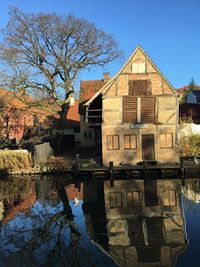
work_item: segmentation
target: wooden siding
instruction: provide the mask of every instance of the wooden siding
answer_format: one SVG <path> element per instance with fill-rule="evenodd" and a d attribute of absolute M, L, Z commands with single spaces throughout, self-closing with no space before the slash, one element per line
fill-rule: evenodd
<path fill-rule="evenodd" d="M 129 95 L 132 96 L 146 95 L 150 95 L 151 94 L 150 89 L 150 81 L 148 80 L 130 80 L 129 83 Z"/>
<path fill-rule="evenodd" d="M 127 96 L 129 97 L 123 97 L 123 122 L 130 123 L 136 123 L 137 121 L 137 98 L 132 96 Z"/>
<path fill-rule="evenodd" d="M 155 97 L 151 97 L 147 98 L 141 98 L 141 122 L 144 123 L 155 123 L 156 119 L 155 118 Z"/>

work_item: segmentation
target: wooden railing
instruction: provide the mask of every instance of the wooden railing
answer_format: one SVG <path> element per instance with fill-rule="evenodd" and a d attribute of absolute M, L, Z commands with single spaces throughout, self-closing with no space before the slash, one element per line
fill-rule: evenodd
<path fill-rule="evenodd" d="M 86 109 L 85 119 L 85 123 L 86 122 L 89 124 L 100 125 L 102 122 L 102 109 Z"/>

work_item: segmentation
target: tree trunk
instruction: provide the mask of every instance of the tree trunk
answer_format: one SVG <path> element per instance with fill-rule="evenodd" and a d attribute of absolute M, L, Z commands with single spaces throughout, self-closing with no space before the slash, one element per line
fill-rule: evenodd
<path fill-rule="evenodd" d="M 66 119 L 69 108 L 69 103 L 65 104 L 64 103 L 60 112 L 60 125 L 63 131 L 64 127 L 65 129 L 66 123 Z"/>
<path fill-rule="evenodd" d="M 9 121 L 9 117 L 7 115 L 5 121 L 6 119 L 6 139 L 9 139 L 10 129 Z"/>
<path fill-rule="evenodd" d="M 66 121 L 67 113 L 69 109 L 69 103 L 63 105 L 61 111 L 59 112 L 60 118 L 59 125 L 61 129 L 61 133 L 58 137 L 56 141 L 56 146 L 57 154 L 60 154 L 62 149 L 61 150 L 62 146 L 62 142 L 64 133 L 64 130 L 66 126 Z"/>

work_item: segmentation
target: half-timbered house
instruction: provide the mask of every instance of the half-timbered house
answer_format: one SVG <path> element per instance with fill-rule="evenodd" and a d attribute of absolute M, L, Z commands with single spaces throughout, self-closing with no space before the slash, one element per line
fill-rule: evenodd
<path fill-rule="evenodd" d="M 130 57 L 117 74 L 105 84 L 87 101 L 83 104 L 85 124 L 101 137 L 101 143 L 103 163 L 106 164 L 112 160 L 115 164 L 126 163 L 133 164 L 145 160 L 153 160 L 161 162 L 179 162 L 178 133 L 178 100 L 176 91 L 142 48 L 138 46 Z"/>

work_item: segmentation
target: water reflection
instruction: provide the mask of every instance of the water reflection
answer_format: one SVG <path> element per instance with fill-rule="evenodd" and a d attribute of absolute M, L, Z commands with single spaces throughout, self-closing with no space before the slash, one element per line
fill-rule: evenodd
<path fill-rule="evenodd" d="M 27 190 L 27 194 L 16 204 L 15 208 L 21 205 L 19 213 L 14 216 L 8 216 L 12 209 L 3 206 L 6 200 L 6 195 L 1 194 L 1 201 L 4 211 L 4 217 L 1 222 L 0 241 L 0 266 L 78 266 L 116 266 L 112 258 L 105 253 L 101 247 L 91 241 L 91 238 L 87 232 L 85 221 L 82 210 L 82 200 L 76 208 L 73 204 L 70 198 L 70 193 L 73 197 L 73 191 L 77 193 L 81 199 L 81 194 L 76 192 L 82 189 L 75 189 L 71 182 L 61 179 L 45 179 L 35 180 L 34 192 L 35 198 L 31 203 L 29 200 L 29 208 L 27 211 L 27 205 L 22 205 L 30 199 L 29 190 Z M 18 190 L 21 185 L 21 181 L 18 181 Z"/>
<path fill-rule="evenodd" d="M 116 258 L 120 266 L 172 266 L 176 260 L 177 255 L 184 251 L 187 242 L 184 218 L 180 200 L 181 196 L 181 184 L 180 180 L 147 180 L 145 181 L 115 181 L 115 187 L 111 188 L 109 183 L 105 181 L 104 185 L 106 214 L 108 222 L 107 225 L 109 240 L 109 251 L 112 256 Z"/>
<path fill-rule="evenodd" d="M 184 251 L 187 245 L 187 237 L 181 195 L 181 180 L 121 180 L 115 181 L 115 186 L 111 187 L 109 181 L 90 181 L 76 184 L 69 178 L 53 177 L 34 180 L 26 177 L 15 180 L 0 181 L 0 218 L 1 222 L 0 235 L 0 266 L 111 266 L 160 266 L 164 267 L 173 266 L 178 255 Z M 194 187 L 194 183 L 188 182 L 185 187 Z M 182 191 L 186 196 L 186 188 Z"/>

